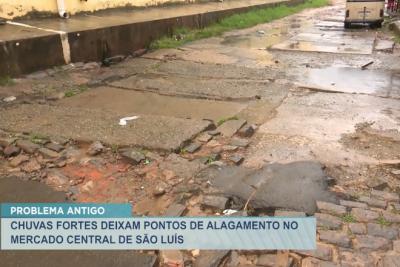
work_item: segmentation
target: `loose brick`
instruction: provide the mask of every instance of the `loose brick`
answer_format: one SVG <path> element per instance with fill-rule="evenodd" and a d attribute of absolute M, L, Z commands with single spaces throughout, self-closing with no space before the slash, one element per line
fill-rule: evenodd
<path fill-rule="evenodd" d="M 355 239 L 353 239 L 353 245 L 355 249 L 366 250 L 385 250 L 390 249 L 391 245 L 390 240 L 386 239 L 387 238 L 373 236 L 369 235 L 357 235 Z"/>
<path fill-rule="evenodd" d="M 324 213 L 329 213 L 335 215 L 343 215 L 347 213 L 346 207 L 342 206 L 327 202 L 317 201 L 317 203 L 316 203 L 319 210 L 320 211 Z"/>
<path fill-rule="evenodd" d="M 306 217 L 306 213 L 305 212 L 295 211 L 280 210 L 276 210 L 274 215 L 276 216 L 287 217 Z"/>
<path fill-rule="evenodd" d="M 320 227 L 329 229 L 334 230 L 340 229 L 342 225 L 342 220 L 339 218 L 329 214 L 317 213 L 315 213 L 314 216 L 316 217 L 317 221 L 317 226 Z"/>
<path fill-rule="evenodd" d="M 376 190 L 372 190 L 371 192 L 371 196 L 372 196 L 388 201 L 399 201 L 400 199 L 399 194 Z"/>
<path fill-rule="evenodd" d="M 400 253 L 400 240 L 394 240 L 393 243 L 393 250 L 396 252 Z"/>
<path fill-rule="evenodd" d="M 379 213 L 369 210 L 357 208 L 353 208 L 351 212 L 351 213 L 358 222 L 366 222 L 373 221 L 379 218 Z"/>
<path fill-rule="evenodd" d="M 359 200 L 366 203 L 371 206 L 381 208 L 386 208 L 387 202 L 383 200 L 375 199 L 377 198 L 372 198 L 364 196 L 362 198 L 361 196 Z"/>
<path fill-rule="evenodd" d="M 334 267 L 338 266 L 337 264 L 332 262 L 322 261 L 318 259 L 310 257 L 309 257 L 302 259 L 302 263 L 301 267 Z"/>
<path fill-rule="evenodd" d="M 349 226 L 349 230 L 350 230 L 352 234 L 366 234 L 367 232 L 367 228 L 365 224 L 361 223 L 351 223 L 347 226 Z"/>
<path fill-rule="evenodd" d="M 387 221 L 391 223 L 400 223 L 400 214 L 396 214 L 392 212 L 387 211 L 383 211 L 382 214 L 383 218 Z"/>
<path fill-rule="evenodd" d="M 315 250 L 299 250 L 295 251 L 296 253 L 316 258 L 327 261 L 331 261 L 333 257 L 333 248 L 335 248 L 331 245 L 326 244 L 322 243 L 317 243 L 317 249 Z"/>
<path fill-rule="evenodd" d="M 350 238 L 346 234 L 342 232 L 334 231 L 329 230 L 325 231 L 320 230 L 319 233 L 319 237 L 321 241 L 329 243 L 343 247 L 347 248 L 351 246 L 351 242 Z"/>
<path fill-rule="evenodd" d="M 340 200 L 340 205 L 351 208 L 364 208 L 364 209 L 368 208 L 368 205 L 367 204 L 362 202 L 348 201 L 344 200 Z"/>
<path fill-rule="evenodd" d="M 396 267 L 400 266 L 400 254 L 392 251 L 388 253 L 382 258 L 382 261 L 383 267 Z"/>
<path fill-rule="evenodd" d="M 368 235 L 378 236 L 383 237 L 387 239 L 396 239 L 398 235 L 398 231 L 396 228 L 373 223 L 368 223 L 367 225 Z"/>
<path fill-rule="evenodd" d="M 27 140 L 17 140 L 16 145 L 21 148 L 24 152 L 31 154 L 35 152 L 40 146 L 31 142 Z"/>

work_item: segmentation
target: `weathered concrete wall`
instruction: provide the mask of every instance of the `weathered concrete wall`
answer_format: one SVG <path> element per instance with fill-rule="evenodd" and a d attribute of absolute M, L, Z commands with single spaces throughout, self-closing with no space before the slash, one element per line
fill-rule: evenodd
<path fill-rule="evenodd" d="M 146 47 L 153 41 L 163 36 L 168 35 L 177 27 L 202 28 L 223 18 L 234 14 L 241 13 L 257 8 L 273 7 L 281 4 L 290 5 L 302 4 L 305 0 L 281 0 L 277 2 L 270 1 L 261 1 L 252 5 L 245 5 L 223 9 L 214 9 L 213 11 L 174 16 L 151 20 L 128 23 L 123 20 L 117 24 L 94 27 L 79 30 L 73 27 L 69 29 L 65 24 L 74 20 L 62 20 L 61 28 L 68 28 L 61 33 L 67 37 L 63 39 L 58 31 L 43 31 L 42 29 L 21 27 L 17 25 L 3 25 L 4 29 L 10 28 L 7 32 L 3 32 L 3 36 L 12 36 L 7 33 L 16 32 L 18 28 L 22 28 L 19 35 L 12 34 L 13 38 L 0 42 L 0 75 L 16 76 L 72 62 L 101 61 L 105 58 L 117 55 L 132 55 L 135 51 Z M 35 36 L 31 33 L 27 34 L 28 29 L 37 32 Z M 68 54 L 68 59 L 64 56 Z M 2 36 L 0 31 L 0 40 Z"/>
<path fill-rule="evenodd" d="M 73 14 L 81 12 L 91 12 L 105 9 L 129 6 L 135 6 L 139 7 L 148 6 L 153 6 L 162 4 L 182 2 L 190 2 L 190 0 L 111 0 L 65 0 L 65 6 L 68 13 Z M 56 15 L 58 11 L 57 4 L 57 0 L 16 0 L 12 1 L 6 0 L 0 0 L 0 17 L 11 19 L 26 16 L 30 14 Z"/>

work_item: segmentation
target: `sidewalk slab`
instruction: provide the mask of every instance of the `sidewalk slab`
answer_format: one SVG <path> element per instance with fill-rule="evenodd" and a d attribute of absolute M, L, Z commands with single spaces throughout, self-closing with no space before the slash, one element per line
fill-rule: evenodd
<path fill-rule="evenodd" d="M 109 145 L 116 145 L 121 147 L 130 146 L 163 151 L 177 151 L 187 143 L 191 139 L 201 132 L 207 129 L 212 123 L 206 120 L 184 119 L 163 116 L 141 115 L 136 120 L 128 121 L 127 126 L 120 126 L 118 121 L 122 118 L 120 114 L 115 113 L 101 109 L 89 109 L 55 106 L 41 105 L 33 104 L 31 105 L 22 105 L 0 111 L 0 128 L 12 132 L 26 132 L 56 137 L 62 137 L 85 142 L 100 141 Z M 127 114 L 123 117 L 133 116 L 138 114 Z"/>

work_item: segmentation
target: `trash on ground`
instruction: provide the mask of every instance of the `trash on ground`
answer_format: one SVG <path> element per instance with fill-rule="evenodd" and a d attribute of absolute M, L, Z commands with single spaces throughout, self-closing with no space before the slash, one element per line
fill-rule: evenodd
<path fill-rule="evenodd" d="M 138 116 L 133 116 L 129 117 L 125 117 L 120 119 L 119 124 L 119 125 L 123 126 L 127 125 L 127 121 L 134 120 L 138 119 L 140 117 Z"/>
<path fill-rule="evenodd" d="M 8 96 L 10 97 L 6 97 L 2 100 L 5 102 L 11 102 L 16 100 L 16 97 L 14 96 Z"/>
<path fill-rule="evenodd" d="M 361 67 L 362 70 L 365 70 L 366 68 L 374 63 L 374 61 L 372 61 L 368 62 L 367 64 L 365 64 L 362 66 Z"/>

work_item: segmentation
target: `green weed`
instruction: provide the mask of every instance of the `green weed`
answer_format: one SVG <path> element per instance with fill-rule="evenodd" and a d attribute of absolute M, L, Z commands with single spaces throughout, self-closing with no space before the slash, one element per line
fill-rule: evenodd
<path fill-rule="evenodd" d="M 305 3 L 294 6 L 278 5 L 280 6 L 257 9 L 241 14 L 236 14 L 223 19 L 219 22 L 213 24 L 207 27 L 200 29 L 193 29 L 181 28 L 175 29 L 172 36 L 164 37 L 153 42 L 150 46 L 151 49 L 170 48 L 175 48 L 192 41 L 204 38 L 210 38 L 208 37 L 218 36 L 227 31 L 235 29 L 241 29 L 251 27 L 261 23 L 265 23 L 288 16 L 308 8 L 315 8 L 324 6 L 328 4 L 329 0 L 307 0 Z"/>
<path fill-rule="evenodd" d="M 342 216 L 342 220 L 347 223 L 352 223 L 356 222 L 356 220 L 353 216 L 353 215 L 349 213 L 347 214 L 346 214 Z"/>
<path fill-rule="evenodd" d="M 238 120 L 238 117 L 236 116 L 231 116 L 233 117 L 224 118 L 220 119 L 217 123 L 217 126 L 219 126 L 226 122 L 226 121 L 233 120 Z"/>
<path fill-rule="evenodd" d="M 0 86 L 10 86 L 15 84 L 15 82 L 11 77 L 7 76 L 0 76 Z"/>
<path fill-rule="evenodd" d="M 383 216 L 381 216 L 377 219 L 377 223 L 381 225 L 382 226 L 389 226 L 392 224 L 386 220 Z"/>
<path fill-rule="evenodd" d="M 85 85 L 78 85 L 78 86 L 68 89 L 64 94 L 65 97 L 71 97 L 83 92 L 87 90 L 89 88 Z"/>

